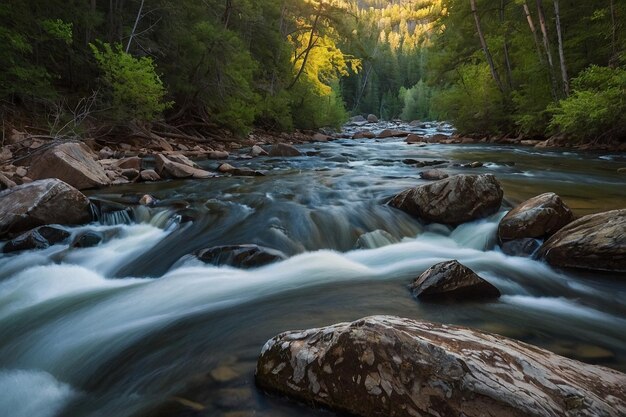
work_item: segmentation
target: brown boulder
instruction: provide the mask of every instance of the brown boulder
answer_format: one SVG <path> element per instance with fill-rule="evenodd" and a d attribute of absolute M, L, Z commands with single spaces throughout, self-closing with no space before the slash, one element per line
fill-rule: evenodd
<path fill-rule="evenodd" d="M 332 140 L 333 138 L 330 136 L 326 135 L 322 133 L 315 133 L 312 138 L 312 141 L 315 142 L 327 142 Z"/>
<path fill-rule="evenodd" d="M 469 417 L 543 417 L 547 416 L 618 417 L 626 414 L 626 375 L 607 368 L 582 363 L 518 341 L 461 327 L 444 325 L 389 316 L 372 316 L 350 323 L 342 323 L 323 328 L 285 332 L 268 341 L 262 349 L 256 368 L 256 383 L 261 389 L 286 395 L 305 403 L 329 408 L 352 415 L 366 417 L 464 416 Z"/>
<path fill-rule="evenodd" d="M 585 216 L 568 224 L 557 232 L 542 245 L 537 256 L 544 259 L 550 264 L 557 267 L 618 272 L 626 272 L 626 209 L 599 213 Z"/>
<path fill-rule="evenodd" d="M 161 177 L 167 177 L 176 179 L 183 178 L 190 178 L 203 179 L 215 176 L 212 173 L 180 163 L 172 161 L 160 154 L 155 156 L 156 172 Z"/>
<path fill-rule="evenodd" d="M 378 123 L 379 121 L 379 120 L 377 116 L 373 114 L 369 114 L 367 118 L 367 122 L 370 123 Z"/>
<path fill-rule="evenodd" d="M 403 191 L 392 198 L 389 205 L 404 211 L 427 222 L 434 222 L 452 225 L 456 225 L 488 216 L 495 213 L 499 210 L 503 196 L 503 191 L 495 176 L 488 174 L 480 175 L 458 175 Z"/>
<path fill-rule="evenodd" d="M 92 152 L 87 146 L 81 143 L 63 143 L 48 150 L 32 161 L 27 175 L 34 180 L 50 178 L 57 178 L 80 190 L 105 186 L 111 183 L 105 172 L 103 167 L 96 161 Z"/>
<path fill-rule="evenodd" d="M 404 131 L 402 131 L 394 129 L 386 129 L 382 131 L 377 135 L 377 138 L 384 139 L 384 138 L 401 137 L 406 137 L 411 133 Z"/>
<path fill-rule="evenodd" d="M 128 157 L 130 158 L 126 158 L 119 160 L 113 164 L 114 167 L 122 169 L 133 169 L 139 171 L 141 170 L 142 163 L 142 159 L 139 157 Z"/>
<path fill-rule="evenodd" d="M 362 132 L 358 132 L 353 135 L 353 139 L 372 139 L 376 138 L 376 134 L 372 132 L 368 131 L 360 131 Z"/>
<path fill-rule="evenodd" d="M 473 271 L 455 260 L 440 263 L 433 266 L 420 275 L 410 286 L 410 288 L 414 296 L 420 299 L 429 301 L 446 300 L 466 301 L 471 300 L 498 298 L 500 294 L 499 290 L 494 286 L 479 276 Z"/>
<path fill-rule="evenodd" d="M 83 224 L 92 220 L 91 206 L 88 198 L 73 187 L 58 179 L 45 179 L 14 187 L 4 191 L 0 192 L 0 237 L 13 236 L 42 225 L 54 224 L 71 225 Z"/>
<path fill-rule="evenodd" d="M 422 136 L 415 134 L 409 134 L 406 139 L 406 143 L 411 144 L 425 143 L 426 142 L 426 138 Z"/>
<path fill-rule="evenodd" d="M 498 228 L 498 236 L 501 241 L 526 238 L 541 238 L 549 236 L 553 234 L 567 224 L 572 221 L 573 215 L 570 209 L 562 200 L 559 196 L 554 193 L 545 193 L 527 200 L 514 208 L 500 221 Z"/>
<path fill-rule="evenodd" d="M 301 152 L 291 145 L 283 143 L 277 143 L 270 148 L 269 156 L 276 157 L 282 157 L 301 156 Z"/>

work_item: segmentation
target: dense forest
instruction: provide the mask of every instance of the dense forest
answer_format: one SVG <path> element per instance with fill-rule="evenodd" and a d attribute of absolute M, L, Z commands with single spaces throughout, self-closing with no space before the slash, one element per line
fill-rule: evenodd
<path fill-rule="evenodd" d="M 197 136 L 218 125 L 241 135 L 254 126 L 272 130 L 311 129 L 342 124 L 350 115 L 374 113 L 384 119 L 448 119 L 463 133 L 544 136 L 562 132 L 574 139 L 620 139 L 626 134 L 625 3 L 613 0 L 571 1 L 402 0 L 394 1 L 366 0 L 112 0 L 107 2 L 95 0 L 8 0 L 0 4 L 0 96 L 3 125 L 26 117 L 55 136 L 75 136 L 166 129 Z"/>

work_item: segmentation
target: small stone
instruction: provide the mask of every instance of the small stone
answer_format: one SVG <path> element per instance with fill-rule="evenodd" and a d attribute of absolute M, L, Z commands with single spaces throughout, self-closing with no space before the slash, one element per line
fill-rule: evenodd
<path fill-rule="evenodd" d="M 139 202 L 140 205 L 149 206 L 153 206 L 158 200 L 152 196 L 148 194 L 147 194 L 143 196 L 142 196 Z"/>
<path fill-rule="evenodd" d="M 16 175 L 18 175 L 20 177 L 24 177 L 28 175 L 27 169 L 21 166 L 16 168 Z"/>
<path fill-rule="evenodd" d="M 2 190 L 10 188 L 15 187 L 17 184 L 6 176 L 4 174 L 0 173 L 0 190 Z"/>
<path fill-rule="evenodd" d="M 141 171 L 140 176 L 141 180 L 147 182 L 161 181 L 161 177 L 156 173 L 156 171 L 149 169 L 151 170 L 145 170 Z"/>
<path fill-rule="evenodd" d="M 260 156 L 266 156 L 270 154 L 261 147 L 257 145 L 254 145 L 251 149 L 250 155 L 257 157 Z"/>
<path fill-rule="evenodd" d="M 80 233 L 76 236 L 70 245 L 73 248 L 88 248 L 97 246 L 103 241 L 104 237 L 101 233 L 93 231 L 88 231 Z"/>
<path fill-rule="evenodd" d="M 449 177 L 449 175 L 443 171 L 438 169 L 432 169 L 430 170 L 424 171 L 420 173 L 421 178 L 427 180 L 441 180 Z"/>
<path fill-rule="evenodd" d="M 121 175 L 131 181 L 137 179 L 139 176 L 139 171 L 135 169 L 124 169 L 121 171 Z"/>
<path fill-rule="evenodd" d="M 4 162 L 9 160 L 12 159 L 13 155 L 13 154 L 9 148 L 4 146 L 0 152 L 0 162 Z"/>
<path fill-rule="evenodd" d="M 220 367 L 213 369 L 210 374 L 212 378 L 219 382 L 226 382 L 231 381 L 239 377 L 239 374 L 230 367 L 226 366 L 220 366 Z"/>

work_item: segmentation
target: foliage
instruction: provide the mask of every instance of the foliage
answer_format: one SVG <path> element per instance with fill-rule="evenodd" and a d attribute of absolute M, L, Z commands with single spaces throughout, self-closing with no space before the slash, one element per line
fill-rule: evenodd
<path fill-rule="evenodd" d="M 122 46 L 118 44 L 112 47 L 108 42 L 99 46 L 91 45 L 94 56 L 103 73 L 102 80 L 107 89 L 109 103 L 111 108 L 110 112 L 117 121 L 128 121 L 132 120 L 145 121 L 151 121 L 157 118 L 171 104 L 164 101 L 165 89 L 155 70 L 152 60 L 146 57 L 136 58 L 122 50 Z"/>
<path fill-rule="evenodd" d="M 500 134 L 508 122 L 508 116 L 503 99 L 492 78 L 486 64 L 466 64 L 457 69 L 460 82 L 441 92 L 433 101 L 434 109 L 445 118 L 450 118 L 454 120 L 456 128 L 462 133 L 469 133 L 480 132 L 488 134 Z"/>
<path fill-rule="evenodd" d="M 621 68 L 615 68 L 591 66 L 572 81 L 573 91 L 571 96 L 559 102 L 558 106 L 552 108 L 554 114 L 550 126 L 574 138 L 624 138 L 626 134 L 626 70 Z"/>
<path fill-rule="evenodd" d="M 422 79 L 419 82 L 409 89 L 402 87 L 400 90 L 399 97 L 403 104 L 401 118 L 406 121 L 410 121 L 418 119 L 423 120 L 433 119 L 434 114 L 431 108 L 432 88 L 427 85 Z"/>

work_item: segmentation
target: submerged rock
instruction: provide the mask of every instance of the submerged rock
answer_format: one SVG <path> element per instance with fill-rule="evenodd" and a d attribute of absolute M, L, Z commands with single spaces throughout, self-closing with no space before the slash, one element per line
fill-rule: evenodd
<path fill-rule="evenodd" d="M 104 241 L 104 234 L 100 232 L 92 231 L 84 231 L 86 232 L 79 233 L 73 240 L 70 245 L 70 247 L 75 248 L 88 248 L 97 246 Z"/>
<path fill-rule="evenodd" d="M 541 246 L 541 241 L 537 239 L 529 238 L 522 238 L 503 242 L 500 245 L 502 252 L 510 256 L 530 257 L 534 255 Z"/>
<path fill-rule="evenodd" d="M 104 169 L 95 159 L 95 156 L 87 146 L 81 143 L 63 143 L 48 150 L 31 162 L 28 172 L 28 176 L 35 180 L 53 178 L 59 179 L 80 190 L 105 186 L 110 184 L 111 182 Z"/>
<path fill-rule="evenodd" d="M 626 272 L 626 209 L 599 213 L 585 216 L 568 224 L 557 232 L 542 245 L 537 256 L 544 259 L 550 264 L 557 267 L 618 272 Z"/>
<path fill-rule="evenodd" d="M 220 266 L 227 265 L 239 268 L 254 268 L 287 259 L 287 257 L 283 252 L 265 247 L 249 244 L 251 245 L 241 245 L 219 246 L 201 250 L 195 253 L 196 257 L 203 262 Z"/>
<path fill-rule="evenodd" d="M 373 249 L 393 244 L 399 242 L 399 239 L 396 238 L 388 232 L 383 230 L 378 229 L 368 233 L 362 234 L 358 239 L 356 243 L 355 248 L 360 249 Z"/>
<path fill-rule="evenodd" d="M 38 249 L 44 249 L 52 245 L 65 241 L 70 235 L 70 233 L 63 229 L 53 226 L 41 226 L 22 234 L 10 241 L 3 247 L 3 252 L 6 253 Z"/>
<path fill-rule="evenodd" d="M 454 260 L 437 264 L 433 266 L 420 275 L 410 286 L 412 292 L 417 298 L 428 301 L 448 300 L 461 301 L 465 301 L 496 298 L 500 297 L 500 291 L 494 286 L 479 276 L 469 268 L 461 264 L 458 261 Z"/>
<path fill-rule="evenodd" d="M 0 237 L 13 236 L 36 227 L 50 224 L 73 225 L 83 224 L 92 220 L 92 213 L 89 199 L 73 187 L 58 179 L 45 179 L 25 184 L 0 192 Z"/>
<path fill-rule="evenodd" d="M 283 143 L 277 143 L 270 148 L 269 156 L 276 157 L 284 157 L 301 156 L 301 152 L 291 145 Z"/>
<path fill-rule="evenodd" d="M 441 170 L 437 169 L 432 169 L 426 171 L 420 172 L 420 176 L 422 179 L 429 180 L 440 180 L 448 178 L 449 176 L 447 173 Z"/>
<path fill-rule="evenodd" d="M 481 175 L 458 175 L 431 183 L 408 189 L 394 196 L 388 204 L 392 206 L 406 212 L 427 222 L 433 222 L 451 225 L 456 225 L 473 220 L 479 219 L 494 214 L 499 210 L 503 196 L 503 191 L 495 176 L 488 174 Z"/>
<path fill-rule="evenodd" d="M 610 369 L 582 363 L 518 341 L 461 327 L 450 326 L 389 316 L 372 316 L 350 323 L 342 323 L 318 329 L 285 332 L 268 341 L 263 348 L 257 363 L 256 383 L 262 389 L 292 397 L 302 402 L 364 417 L 466 416 L 470 417 L 489 416 L 526 417 L 565 416 L 596 417 L 622 416 L 626 411 L 626 375 Z"/>
<path fill-rule="evenodd" d="M 573 220 L 573 215 L 570 209 L 556 193 L 545 193 L 527 200 L 514 208 L 500 221 L 498 228 L 498 238 L 502 241 L 525 238 L 541 238 L 550 236 L 567 224 Z"/>

